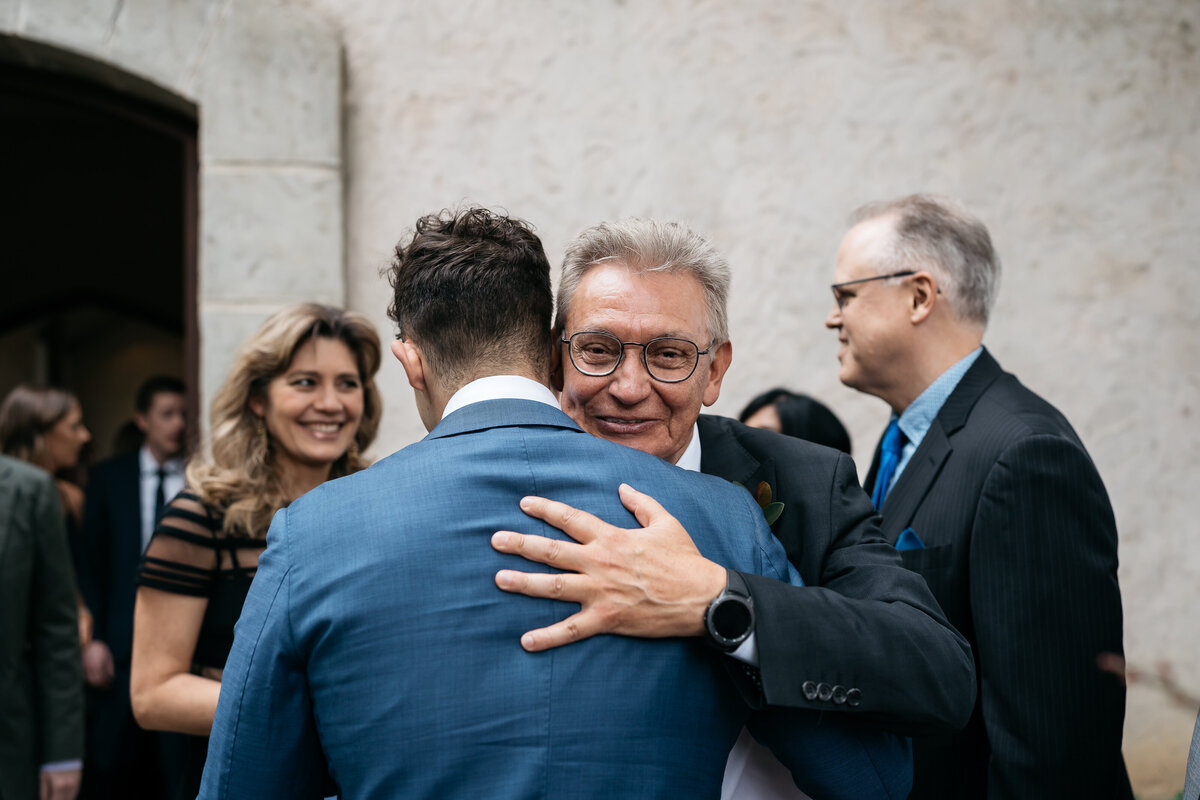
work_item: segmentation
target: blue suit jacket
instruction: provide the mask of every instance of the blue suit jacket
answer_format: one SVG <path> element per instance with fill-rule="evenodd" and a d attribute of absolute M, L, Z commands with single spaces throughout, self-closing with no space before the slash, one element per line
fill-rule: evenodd
<path fill-rule="evenodd" d="M 586 435 L 557 409 L 529 400 L 497 400 L 470 405 L 446 417 L 428 437 L 356 475 L 323 485 L 276 516 L 237 630 L 224 676 L 200 797 L 317 797 L 325 761 L 346 797 L 717 798 L 727 753 L 749 712 L 716 656 L 697 639 L 651 640 L 604 636 L 540 654 L 525 653 L 518 642 L 523 631 L 562 619 L 562 603 L 502 593 L 493 582 L 501 567 L 541 568 L 489 547 L 495 530 L 522 530 L 562 538 L 563 534 L 521 513 L 517 501 L 528 493 L 565 501 L 625 527 L 636 525 L 617 497 L 620 481 L 648 490 L 684 523 L 704 555 L 737 569 L 786 580 L 795 574 L 748 492 L 722 480 L 677 469 L 657 458 Z M 811 714 L 788 730 L 767 732 L 813 796 L 873 797 L 904 796 L 911 770 L 907 743 L 889 735 Z"/>

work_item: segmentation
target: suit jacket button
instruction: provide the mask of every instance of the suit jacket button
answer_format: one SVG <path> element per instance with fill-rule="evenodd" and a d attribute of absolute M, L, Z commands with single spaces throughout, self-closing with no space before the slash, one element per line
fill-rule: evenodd
<path fill-rule="evenodd" d="M 830 700 L 833 692 L 833 687 L 826 683 L 823 682 L 818 684 L 817 691 L 819 700 L 826 702 Z"/>
<path fill-rule="evenodd" d="M 807 700 L 813 700 L 817 698 L 818 692 L 818 686 L 812 681 L 805 681 L 802 685 L 802 690 L 804 695 Z"/>
<path fill-rule="evenodd" d="M 834 685 L 832 693 L 832 700 L 834 704 L 841 705 L 847 702 L 847 691 L 840 685 Z"/>
<path fill-rule="evenodd" d="M 851 707 L 857 707 L 861 704 L 862 698 L 862 692 L 857 688 L 851 688 L 846 693 L 846 703 Z"/>

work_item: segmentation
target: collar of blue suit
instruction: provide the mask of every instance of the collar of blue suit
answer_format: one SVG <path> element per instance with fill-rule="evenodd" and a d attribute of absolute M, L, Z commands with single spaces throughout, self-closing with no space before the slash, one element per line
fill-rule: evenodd
<path fill-rule="evenodd" d="M 524 377 L 512 375 L 498 375 L 477 379 L 460 388 L 448 402 L 441 421 L 429 434 L 429 438 L 439 438 L 491 428 L 518 425 L 540 424 L 582 431 L 559 407 L 557 399 L 546 386 Z"/>

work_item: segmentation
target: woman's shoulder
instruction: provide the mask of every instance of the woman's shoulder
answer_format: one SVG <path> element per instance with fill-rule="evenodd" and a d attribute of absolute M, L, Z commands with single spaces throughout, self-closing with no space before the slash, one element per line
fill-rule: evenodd
<path fill-rule="evenodd" d="M 185 538 L 210 543 L 221 535 L 223 517 L 219 510 L 207 503 L 192 489 L 186 487 L 167 504 L 158 525 L 158 531 L 179 538 Z"/>

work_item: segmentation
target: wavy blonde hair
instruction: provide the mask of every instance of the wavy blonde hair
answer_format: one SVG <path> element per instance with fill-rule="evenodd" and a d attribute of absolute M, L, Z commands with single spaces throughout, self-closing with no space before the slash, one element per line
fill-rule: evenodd
<path fill-rule="evenodd" d="M 355 472 L 367 465 L 359 455 L 374 441 L 381 413 L 380 396 L 373 380 L 382 360 L 379 335 L 364 315 L 325 305 L 306 303 L 285 308 L 272 315 L 240 349 L 233 367 L 212 403 L 208 449 L 212 460 L 193 459 L 187 469 L 187 483 L 205 504 L 224 514 L 223 533 L 264 538 L 274 512 L 290 503 L 274 461 L 269 439 L 259 433 L 260 418 L 250 409 L 250 398 L 264 398 L 271 380 L 287 371 L 298 349 L 311 339 L 319 337 L 343 341 L 355 356 L 363 393 L 364 406 L 352 447 L 334 462 L 330 471 L 330 480 Z"/>

